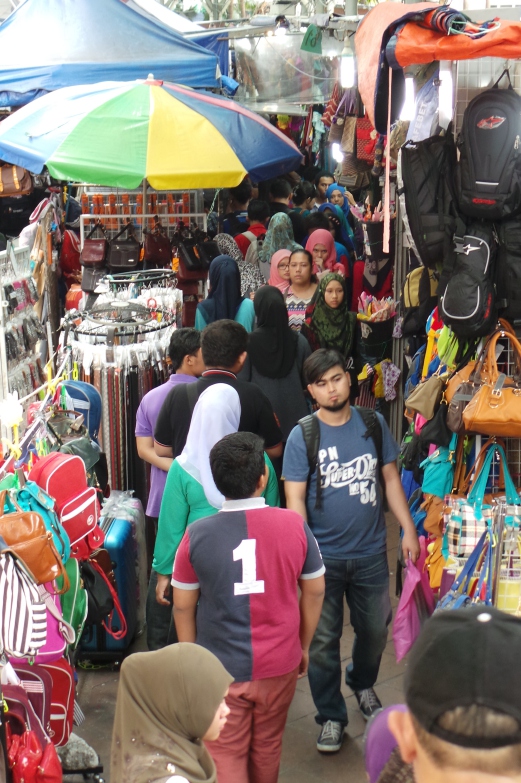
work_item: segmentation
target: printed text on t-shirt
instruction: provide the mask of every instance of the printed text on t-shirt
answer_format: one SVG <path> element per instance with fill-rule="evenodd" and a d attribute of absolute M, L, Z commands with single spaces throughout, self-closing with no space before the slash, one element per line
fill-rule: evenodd
<path fill-rule="evenodd" d="M 320 469 L 322 477 L 322 488 L 340 488 L 349 487 L 349 496 L 358 496 L 362 504 L 370 503 L 375 507 L 377 502 L 376 480 L 377 464 L 378 460 L 369 453 L 359 456 L 348 462 L 339 463 L 337 447 L 330 447 L 326 449 L 321 449 L 319 453 Z"/>

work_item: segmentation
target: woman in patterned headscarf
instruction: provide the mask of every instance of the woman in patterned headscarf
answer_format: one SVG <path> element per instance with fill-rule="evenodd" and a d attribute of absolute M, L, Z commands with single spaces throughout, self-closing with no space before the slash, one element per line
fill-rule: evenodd
<path fill-rule="evenodd" d="M 245 261 L 239 248 L 234 238 L 227 234 L 221 233 L 216 236 L 215 240 L 222 254 L 230 257 L 235 260 L 239 268 L 241 281 L 241 295 L 244 296 L 255 293 L 256 290 L 265 283 L 264 279 L 258 267 Z"/>
<path fill-rule="evenodd" d="M 271 219 L 268 227 L 265 239 L 259 251 L 259 258 L 261 265 L 265 265 L 266 269 L 266 279 L 268 279 L 270 272 L 270 263 L 273 256 L 278 250 L 285 249 L 293 251 L 302 249 L 301 245 L 295 242 L 291 220 L 286 213 L 276 213 Z"/>

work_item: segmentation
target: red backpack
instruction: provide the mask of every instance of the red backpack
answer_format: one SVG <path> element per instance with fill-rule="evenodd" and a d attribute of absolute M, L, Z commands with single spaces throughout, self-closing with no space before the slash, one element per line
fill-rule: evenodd
<path fill-rule="evenodd" d="M 54 452 L 38 460 L 30 472 L 28 477 L 55 499 L 55 507 L 61 523 L 69 536 L 71 545 L 71 555 L 75 557 L 88 557 L 89 553 L 103 545 L 104 535 L 98 524 L 100 512 L 96 489 L 88 486 L 85 465 L 80 456 Z"/>

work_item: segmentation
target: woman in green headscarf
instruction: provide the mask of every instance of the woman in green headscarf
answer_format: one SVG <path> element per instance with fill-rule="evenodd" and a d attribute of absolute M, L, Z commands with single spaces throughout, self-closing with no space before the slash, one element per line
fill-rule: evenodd
<path fill-rule="evenodd" d="M 202 741 L 216 740 L 225 723 L 229 710 L 224 700 L 233 679 L 220 662 L 211 652 L 196 644 L 178 643 L 153 652 L 137 653 L 126 658 L 121 667 L 111 750 L 111 783 L 167 783 L 171 781 L 191 783 L 216 783 L 216 766 Z"/>
<path fill-rule="evenodd" d="M 303 248 L 294 239 L 293 229 L 291 221 L 287 214 L 281 212 L 274 214 L 269 223 L 265 238 L 258 252 L 260 267 L 267 281 L 270 275 L 270 265 L 271 259 L 275 252 L 284 249 L 293 252 Z"/>
<path fill-rule="evenodd" d="M 323 348 L 330 349 L 335 349 L 343 355 L 346 361 L 346 368 L 350 373 L 352 385 L 352 393 L 356 393 L 357 385 L 353 359 L 356 331 L 356 313 L 349 311 L 348 298 L 346 294 L 345 281 L 343 277 L 336 273 L 327 273 L 321 280 L 313 298 L 306 310 L 305 319 L 300 332 L 308 341 L 313 351 Z"/>

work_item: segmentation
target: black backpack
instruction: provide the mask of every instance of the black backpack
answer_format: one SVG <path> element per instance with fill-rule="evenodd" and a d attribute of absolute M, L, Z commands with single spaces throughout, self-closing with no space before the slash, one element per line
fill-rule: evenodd
<path fill-rule="evenodd" d="M 460 157 L 456 170 L 457 195 L 461 212 L 471 217 L 498 220 L 512 217 L 521 211 L 521 98 L 513 89 L 508 71 L 504 71 L 492 89 L 482 92 L 470 102 L 465 110 L 458 142 Z M 497 84 L 506 73 L 509 80 L 509 87 L 505 90 L 498 89 Z"/>
<path fill-rule="evenodd" d="M 499 246 L 497 258 L 496 286 L 497 290 L 497 306 L 501 316 L 511 321 L 521 320 L 521 221 L 516 220 L 502 222 L 499 227 Z"/>
<path fill-rule="evenodd" d="M 497 240 L 493 224 L 482 222 L 475 222 L 470 224 L 461 235 L 454 237 L 454 248 L 447 258 L 442 271 L 438 288 L 439 304 L 439 313 L 444 323 L 451 327 L 458 339 L 465 339 L 489 334 L 497 316 L 494 281 Z"/>
<path fill-rule="evenodd" d="M 404 226 L 411 248 L 420 263 L 434 269 L 442 262 L 449 249 L 456 226 L 456 206 L 452 191 L 452 178 L 456 163 L 456 152 L 452 133 L 449 127 L 446 136 L 434 136 L 419 142 L 408 141 L 400 149 L 397 172 L 399 197 Z"/>
<path fill-rule="evenodd" d="M 316 472 L 317 482 L 315 509 L 321 509 L 322 505 L 321 500 L 321 482 L 320 465 L 318 458 L 320 443 L 320 428 L 318 419 L 313 413 L 300 419 L 298 423 L 302 431 L 305 445 L 310 473 Z M 364 439 L 372 438 L 376 449 L 378 460 L 379 470 L 383 465 L 383 437 L 381 425 L 374 410 L 367 408 L 357 406 L 353 406 L 360 414 L 367 429 L 364 435 Z"/>

